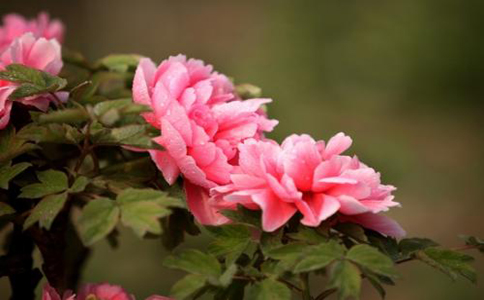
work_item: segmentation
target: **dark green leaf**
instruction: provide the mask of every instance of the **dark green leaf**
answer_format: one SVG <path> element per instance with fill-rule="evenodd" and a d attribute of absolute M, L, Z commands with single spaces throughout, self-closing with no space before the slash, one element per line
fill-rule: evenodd
<path fill-rule="evenodd" d="M 35 207 L 31 213 L 25 221 L 24 226 L 24 230 L 28 228 L 38 221 L 40 226 L 49 230 L 54 220 L 58 214 L 62 209 L 67 199 L 67 193 L 62 193 L 60 194 L 50 195 L 43 198 Z"/>
<path fill-rule="evenodd" d="M 97 144 L 108 145 L 125 145 L 145 149 L 149 149 L 162 150 L 161 146 L 153 142 L 151 137 L 147 131 L 148 127 L 144 125 L 127 125 L 122 127 L 110 129 L 106 128 L 99 130 L 93 134 L 91 139 L 93 143 Z"/>
<path fill-rule="evenodd" d="M 296 264 L 294 268 L 294 272 L 297 273 L 308 272 L 324 268 L 325 267 L 335 260 L 343 257 L 345 253 L 345 248 L 335 241 L 333 240 L 326 243 L 315 246 L 311 246 L 310 248 L 306 249 L 305 254 L 300 261 Z"/>
<path fill-rule="evenodd" d="M 287 234 L 291 239 L 299 241 L 308 243 L 309 244 L 318 244 L 323 243 L 328 241 L 328 238 L 322 235 L 314 228 L 312 228 L 304 226 L 299 226 L 298 231 L 294 233 L 291 233 Z"/>
<path fill-rule="evenodd" d="M 67 84 L 66 80 L 42 71 L 19 64 L 9 64 L 5 70 L 0 72 L 0 79 L 21 84 L 10 96 L 11 99 L 17 99 L 45 93 L 54 92 L 63 88 Z"/>
<path fill-rule="evenodd" d="M 73 127 L 69 125 L 65 124 L 54 124 L 36 125 L 38 124 L 30 124 L 24 127 L 19 131 L 18 136 L 21 138 L 38 143 L 51 143 L 74 144 L 79 144 L 83 140 L 84 136 L 80 131 Z"/>
<path fill-rule="evenodd" d="M 190 249 L 181 252 L 175 256 L 168 256 L 164 261 L 164 266 L 170 268 L 183 270 L 190 273 L 201 275 L 210 276 L 215 279 L 219 278 L 221 274 L 221 267 L 217 259 L 213 256 L 209 254 L 204 253 L 198 250 Z"/>
<path fill-rule="evenodd" d="M 0 203 L 0 216 L 11 214 L 15 213 L 15 211 L 12 207 L 5 203 L 1 202 Z"/>
<path fill-rule="evenodd" d="M 64 124 L 80 124 L 90 119 L 89 115 L 84 108 L 78 107 L 76 108 L 67 108 L 65 109 L 52 111 L 48 113 L 42 114 L 38 116 L 38 123 L 43 124 L 53 123 Z"/>
<path fill-rule="evenodd" d="M 27 152 L 39 148 L 35 144 L 29 143 L 24 139 L 21 138 L 16 135 L 15 130 L 12 125 L 0 130 L 0 164 L 3 164 L 18 156 Z"/>
<path fill-rule="evenodd" d="M 189 274 L 174 284 L 171 289 L 171 296 L 176 299 L 181 300 L 186 299 L 198 291 L 205 286 L 206 280 L 205 276 L 199 275 Z"/>
<path fill-rule="evenodd" d="M 84 190 L 89 183 L 89 179 L 87 177 L 83 176 L 78 176 L 72 185 L 69 189 L 69 192 L 74 193 L 78 193 L 84 191 Z"/>
<path fill-rule="evenodd" d="M 443 249 L 432 247 L 420 250 L 415 253 L 415 256 L 422 261 L 435 268 L 450 276 L 450 277 L 455 280 L 459 274 L 472 282 L 476 284 L 476 274 L 474 268 L 469 264 L 474 261 L 474 257 L 454 251 L 446 249 Z"/>
<path fill-rule="evenodd" d="M 362 227 L 356 224 L 352 223 L 339 223 L 333 228 L 340 232 L 360 242 L 368 242 L 368 239 Z"/>
<path fill-rule="evenodd" d="M 192 235 L 196 235 L 200 234 L 200 230 L 196 225 L 193 217 L 187 210 L 183 209 L 174 209 L 172 214 L 168 216 L 162 220 L 163 226 L 163 231 L 162 240 L 163 246 L 169 250 L 172 250 L 184 241 L 185 233 Z"/>
<path fill-rule="evenodd" d="M 18 196 L 21 198 L 40 198 L 46 195 L 52 194 L 64 191 L 68 188 L 68 179 L 64 172 L 53 170 L 48 170 L 41 172 L 37 172 L 37 177 L 41 183 L 36 183 L 25 186 L 21 189 L 22 193 Z"/>
<path fill-rule="evenodd" d="M 125 204 L 135 202 L 144 201 L 153 202 L 158 204 L 162 206 L 184 208 L 185 206 L 182 200 L 175 198 L 169 196 L 168 193 L 161 191 L 147 188 L 145 189 L 140 189 L 128 188 L 118 195 L 117 200 L 120 204 Z"/>
<path fill-rule="evenodd" d="M 393 262 L 388 256 L 382 253 L 375 248 L 364 244 L 360 244 L 353 247 L 349 250 L 346 257 L 362 267 L 366 268 L 372 272 L 382 275 L 393 277 L 397 275 Z"/>
<path fill-rule="evenodd" d="M 261 215 L 260 211 L 249 210 L 241 205 L 237 205 L 237 210 L 224 210 L 220 213 L 236 223 L 251 225 L 258 228 L 261 228 Z"/>
<path fill-rule="evenodd" d="M 481 253 L 484 253 L 484 240 L 473 236 L 463 236 L 461 237 L 465 240 L 466 244 L 467 245 L 476 247 Z"/>
<path fill-rule="evenodd" d="M 243 252 L 247 247 L 251 241 L 251 234 L 248 228 L 243 225 L 232 224 L 218 227 L 206 227 L 212 234 L 216 239 L 210 244 L 208 248 L 209 252 L 217 256 L 228 256 L 228 263 L 229 265 L 237 259 Z"/>
<path fill-rule="evenodd" d="M 81 215 L 78 221 L 80 236 L 85 246 L 89 246 L 108 235 L 115 227 L 119 219 L 119 209 L 116 204 L 116 202 L 107 198 L 98 198 L 91 201 L 84 207 Z"/>
<path fill-rule="evenodd" d="M 252 285 L 248 286 L 246 293 L 247 293 L 247 299 L 256 300 L 291 300 L 291 292 L 289 288 L 284 284 L 274 279 L 269 278 L 262 281 L 256 283 Z"/>
<path fill-rule="evenodd" d="M 330 286 L 338 289 L 338 299 L 342 300 L 346 299 L 350 297 L 354 298 L 358 298 L 360 292 L 361 284 L 361 280 L 360 273 L 358 269 L 355 265 L 350 262 L 345 260 L 341 260 L 336 262 L 332 267 L 329 274 L 330 280 Z"/>
<path fill-rule="evenodd" d="M 406 256 L 410 255 L 419 250 L 422 250 L 426 248 L 431 247 L 437 246 L 439 245 L 435 242 L 429 239 L 425 238 L 409 238 L 405 239 L 402 239 L 399 243 L 399 248 L 403 255 Z"/>
<path fill-rule="evenodd" d="M 11 167 L 11 162 L 8 162 L 0 166 L 0 188 L 7 189 L 8 189 L 8 185 L 9 181 L 29 167 L 32 164 L 25 162 L 19 163 L 12 166 Z"/>

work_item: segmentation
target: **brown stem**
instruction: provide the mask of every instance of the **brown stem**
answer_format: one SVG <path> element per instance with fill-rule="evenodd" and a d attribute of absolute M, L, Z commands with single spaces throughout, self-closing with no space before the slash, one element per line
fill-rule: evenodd
<path fill-rule="evenodd" d="M 328 289 L 324 291 L 315 298 L 315 300 L 321 300 L 325 299 L 337 291 L 337 289 L 335 288 L 330 288 L 332 289 Z"/>

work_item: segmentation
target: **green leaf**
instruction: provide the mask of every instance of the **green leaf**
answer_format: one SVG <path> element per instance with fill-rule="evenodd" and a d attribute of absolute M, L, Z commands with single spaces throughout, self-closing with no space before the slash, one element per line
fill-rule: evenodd
<path fill-rule="evenodd" d="M 11 214 L 15 213 L 15 211 L 12 207 L 5 203 L 1 202 L 0 203 L 0 216 Z"/>
<path fill-rule="evenodd" d="M 119 72 L 126 72 L 131 69 L 135 69 L 139 62 L 142 56 L 135 54 L 113 54 L 105 57 L 98 61 L 97 64 L 98 66 L 102 66 L 112 71 Z"/>
<path fill-rule="evenodd" d="M 73 127 L 69 125 L 65 124 L 57 124 L 53 123 L 51 124 L 39 125 L 32 123 L 25 126 L 18 132 L 18 136 L 26 140 L 33 141 L 37 143 L 50 143 L 73 144 L 79 144 L 83 140 L 84 136 L 80 131 Z"/>
<path fill-rule="evenodd" d="M 18 83 L 21 85 L 8 97 L 11 99 L 17 99 L 45 93 L 54 92 L 63 88 L 67 84 L 66 80 L 42 71 L 19 64 L 9 64 L 5 70 L 0 72 L 0 79 L 12 82 Z"/>
<path fill-rule="evenodd" d="M 470 264 L 475 259 L 471 256 L 447 249 L 443 249 L 432 247 L 422 250 L 420 250 L 415 253 L 416 258 L 441 271 L 449 276 L 455 280 L 459 274 L 474 283 L 476 283 L 477 280 L 475 271 Z"/>
<path fill-rule="evenodd" d="M 476 247 L 481 253 L 484 253 L 484 240 L 473 236 L 463 236 L 461 237 L 465 240 L 466 244 L 467 245 Z"/>
<path fill-rule="evenodd" d="M 12 166 L 11 167 L 11 162 L 7 162 L 7 163 L 0 166 L 0 188 L 7 189 L 8 189 L 8 185 L 9 181 L 15 177 L 29 167 L 32 164 L 25 162 L 19 163 Z"/>
<path fill-rule="evenodd" d="M 78 193 L 84 191 L 86 187 L 89 183 L 89 179 L 87 177 L 83 176 L 78 176 L 72 185 L 69 189 L 69 192 L 74 193 Z"/>
<path fill-rule="evenodd" d="M 35 144 L 29 143 L 24 139 L 18 137 L 13 126 L 9 126 L 1 130 L 0 131 L 0 164 L 3 164 L 18 156 L 27 152 L 39 148 Z"/>
<path fill-rule="evenodd" d="M 204 276 L 200 275 L 189 274 L 174 284 L 171 289 L 171 296 L 176 299 L 181 300 L 186 299 L 198 291 L 205 286 L 206 282 L 206 278 Z"/>
<path fill-rule="evenodd" d="M 31 213 L 25 221 L 24 226 L 24 230 L 28 228 L 37 222 L 39 222 L 39 226 L 49 230 L 54 220 L 58 214 L 62 209 L 67 199 L 67 193 L 62 193 L 60 194 L 50 195 L 43 198 L 35 207 Z"/>
<path fill-rule="evenodd" d="M 125 204 L 134 202 L 145 201 L 153 202 L 163 206 L 185 208 L 185 205 L 181 199 L 174 198 L 169 196 L 168 193 L 161 191 L 147 188 L 143 189 L 128 188 L 118 195 L 117 200 L 120 204 Z"/>
<path fill-rule="evenodd" d="M 228 261 L 227 264 L 229 265 L 236 260 L 244 251 L 248 246 L 251 241 L 251 234 L 249 230 L 246 226 L 234 224 L 217 227 L 206 227 L 212 235 L 214 235 L 216 239 L 209 245 L 208 251 L 213 254 L 217 256 L 227 256 Z"/>
<path fill-rule="evenodd" d="M 235 86 L 235 88 L 237 95 L 243 99 L 258 98 L 260 98 L 262 94 L 262 90 L 260 87 L 250 84 L 240 84 Z"/>
<path fill-rule="evenodd" d="M 69 108 L 58 110 L 52 111 L 48 113 L 40 114 L 37 121 L 41 124 L 55 123 L 62 124 L 81 124 L 86 121 L 90 119 L 89 115 L 85 109 L 81 107 L 75 108 Z"/>
<path fill-rule="evenodd" d="M 328 241 L 328 238 L 322 235 L 314 228 L 312 228 L 304 226 L 299 226 L 297 232 L 287 234 L 291 239 L 299 241 L 308 243 L 309 244 L 318 244 L 323 243 Z"/>
<path fill-rule="evenodd" d="M 190 249 L 181 252 L 175 256 L 169 256 L 164 260 L 163 265 L 166 267 L 170 268 L 183 270 L 190 273 L 212 277 L 215 280 L 219 278 L 221 274 L 221 267 L 217 259 L 212 255 L 204 253 L 198 250 Z"/>
<path fill-rule="evenodd" d="M 343 257 L 345 253 L 345 248 L 335 241 L 333 240 L 326 243 L 311 247 L 306 249 L 305 254 L 300 261 L 296 264 L 294 268 L 294 272 L 297 273 L 308 272 L 324 268 L 325 267 L 335 260 Z"/>
<path fill-rule="evenodd" d="M 149 149 L 162 150 L 162 147 L 158 144 L 153 142 L 151 137 L 148 132 L 148 127 L 145 125 L 126 125 L 126 126 L 110 129 L 106 128 L 99 130 L 92 135 L 91 139 L 94 144 L 109 145 L 116 145 L 114 146 L 123 145 L 130 146 L 145 149 Z"/>
<path fill-rule="evenodd" d="M 89 246 L 108 235 L 115 227 L 119 219 L 119 209 L 117 206 L 115 201 L 107 198 L 98 198 L 91 201 L 83 208 L 82 213 L 78 221 L 80 237 L 84 244 L 84 245 Z"/>
<path fill-rule="evenodd" d="M 333 228 L 340 232 L 360 242 L 368 242 L 368 239 L 363 228 L 360 226 L 356 224 L 350 223 L 339 223 Z"/>
<path fill-rule="evenodd" d="M 192 235 L 196 235 L 200 234 L 200 230 L 196 225 L 193 217 L 187 210 L 183 209 L 174 209 L 172 214 L 162 220 L 163 225 L 163 229 L 162 242 L 164 247 L 169 250 L 173 250 L 175 248 L 183 242 L 185 238 L 185 233 Z"/>
<path fill-rule="evenodd" d="M 406 239 L 402 239 L 399 243 L 399 248 L 403 255 L 407 256 L 416 252 L 416 251 L 425 249 L 431 247 L 437 246 L 439 245 L 435 242 L 429 239 L 425 238 L 408 238 Z"/>
<path fill-rule="evenodd" d="M 264 255 L 273 259 L 280 260 L 280 261 L 277 267 L 278 269 L 280 268 L 283 270 L 292 270 L 295 266 L 308 252 L 307 250 L 311 249 L 309 245 L 302 244 L 292 243 L 294 244 L 289 244 L 276 248 L 266 251 Z"/>
<path fill-rule="evenodd" d="M 392 260 L 386 255 L 382 253 L 375 248 L 364 244 L 360 244 L 353 247 L 348 251 L 347 255 L 347 259 L 351 260 L 355 263 L 377 274 L 391 277 L 395 277 L 397 274 Z"/>
<path fill-rule="evenodd" d="M 248 286 L 247 293 L 247 299 L 256 300 L 291 300 L 291 292 L 289 288 L 285 284 L 281 283 L 274 279 L 269 278 L 264 280 L 263 280 L 252 285 Z"/>
<path fill-rule="evenodd" d="M 246 208 L 241 205 L 237 205 L 237 210 L 222 210 L 221 213 L 223 215 L 230 219 L 236 223 L 244 224 L 254 226 L 254 227 L 261 228 L 261 212 L 259 211 L 250 210 Z"/>
<path fill-rule="evenodd" d="M 37 172 L 37 177 L 41 183 L 36 183 L 25 186 L 21 189 L 21 194 L 18 196 L 21 198 L 40 198 L 46 195 L 52 194 L 64 191 L 68 188 L 68 179 L 64 172 L 53 170 L 48 170 L 41 172 Z"/>
<path fill-rule="evenodd" d="M 360 291 L 361 286 L 361 282 L 360 271 L 355 265 L 350 262 L 346 260 L 342 260 L 335 262 L 332 267 L 329 274 L 330 280 L 330 287 L 337 288 L 338 290 L 338 299 L 342 300 L 346 299 L 350 297 L 354 298 L 358 298 Z"/>
<path fill-rule="evenodd" d="M 154 202 L 144 201 L 140 201 L 136 202 L 132 202 L 120 205 L 121 211 L 121 220 L 124 225 L 129 227 L 133 229 L 136 234 L 140 237 L 142 237 L 148 232 L 155 234 L 160 234 L 162 229 L 161 230 L 161 225 L 158 219 L 171 213 L 171 211 L 165 208 Z"/>
<path fill-rule="evenodd" d="M 229 286 L 232 282 L 233 277 L 237 272 L 238 269 L 236 264 L 230 264 L 229 266 L 223 273 L 220 277 L 218 281 L 220 284 L 220 286 L 225 287 Z"/>

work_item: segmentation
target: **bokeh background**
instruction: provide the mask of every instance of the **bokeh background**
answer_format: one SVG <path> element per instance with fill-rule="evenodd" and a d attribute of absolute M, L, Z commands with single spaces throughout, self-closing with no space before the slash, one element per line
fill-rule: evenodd
<path fill-rule="evenodd" d="M 282 121 L 270 137 L 280 140 L 292 133 L 308 133 L 317 138 L 325 139 L 342 130 L 354 138 L 353 151 L 364 161 L 382 172 L 384 182 L 398 186 L 397 199 L 404 206 L 388 213 L 400 222 L 411 236 L 431 237 L 445 245 L 461 245 L 458 234 L 484 235 L 484 133 L 484 1 L 475 0 L 335 1 L 199 1 L 120 0 L 56 1 L 0 0 L 0 14 L 15 12 L 31 17 L 44 10 L 65 23 L 67 30 L 65 46 L 82 51 L 91 60 L 112 53 L 139 53 L 160 61 L 170 55 L 182 53 L 205 60 L 240 83 L 250 82 L 263 88 L 264 95 L 275 100 L 270 106 L 271 116 Z M 138 240 L 130 231 L 122 231 L 120 248 L 113 250 L 105 242 L 97 243 L 82 280 L 88 282 L 106 281 L 122 285 L 141 299 L 152 293 L 167 294 L 170 287 L 182 274 L 164 269 L 160 263 L 166 254 L 159 240 Z M 450 299 L 484 299 L 484 259 L 477 255 L 476 267 L 480 276 L 480 283 L 476 286 L 463 281 L 452 282 L 443 275 L 417 262 L 400 266 L 402 276 L 396 287 L 388 288 L 387 300 Z M 7 280 L 3 277 L 0 281 L 0 299 L 7 299 L 9 293 Z M 371 287 L 364 285 L 362 299 L 378 299 Z M 207 245 L 204 237 L 191 239 L 187 245 Z"/>

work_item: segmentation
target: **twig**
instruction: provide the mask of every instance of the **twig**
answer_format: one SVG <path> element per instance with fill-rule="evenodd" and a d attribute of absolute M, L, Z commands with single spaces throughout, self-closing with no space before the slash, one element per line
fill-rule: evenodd
<path fill-rule="evenodd" d="M 332 289 L 328 289 L 324 291 L 315 298 L 315 300 L 321 300 L 325 299 L 329 296 L 336 292 L 338 290 L 335 288 L 330 288 Z"/>

